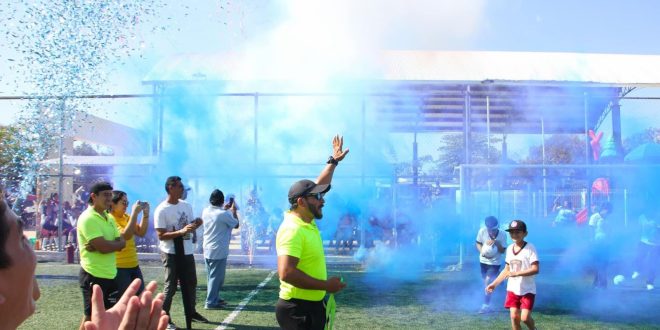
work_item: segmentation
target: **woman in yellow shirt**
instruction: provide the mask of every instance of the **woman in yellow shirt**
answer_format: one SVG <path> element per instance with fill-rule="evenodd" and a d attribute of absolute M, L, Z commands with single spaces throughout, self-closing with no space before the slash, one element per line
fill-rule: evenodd
<path fill-rule="evenodd" d="M 144 237 L 148 230 L 149 218 L 149 204 L 145 202 L 136 201 L 132 208 L 130 217 L 126 212 L 129 204 L 126 192 L 114 190 L 112 200 L 111 215 L 114 219 L 118 228 L 126 241 L 126 245 L 124 249 L 116 253 L 117 274 L 115 279 L 119 292 L 120 297 L 134 279 L 139 278 L 144 283 L 143 276 L 138 264 L 137 250 L 134 239 L 134 235 Z M 138 215 L 142 211 L 142 221 L 138 223 Z M 142 283 L 140 289 L 136 295 L 140 295 L 144 288 Z"/>

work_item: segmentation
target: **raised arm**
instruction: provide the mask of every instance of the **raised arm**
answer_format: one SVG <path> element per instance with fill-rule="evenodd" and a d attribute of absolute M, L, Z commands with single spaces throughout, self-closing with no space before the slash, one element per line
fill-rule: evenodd
<path fill-rule="evenodd" d="M 124 238 L 124 239 L 129 240 L 133 237 L 136 232 L 136 226 L 138 215 L 141 210 L 141 206 L 139 201 L 135 201 L 137 202 L 133 204 L 129 221 L 123 229 L 121 233 Z"/>
<path fill-rule="evenodd" d="M 149 226 L 149 220 L 150 206 L 148 202 L 143 202 L 142 205 L 142 218 L 141 222 L 137 225 L 137 229 L 135 234 L 140 237 L 144 237 L 146 234 L 148 230 Z"/>
<path fill-rule="evenodd" d="M 317 179 L 317 184 L 330 184 L 334 173 L 334 171 L 339 162 L 343 160 L 346 155 L 349 151 L 349 149 L 343 150 L 343 137 L 341 136 L 337 135 L 333 137 L 332 146 L 333 144 L 333 152 L 329 161 L 329 162 L 319 175 Z"/>

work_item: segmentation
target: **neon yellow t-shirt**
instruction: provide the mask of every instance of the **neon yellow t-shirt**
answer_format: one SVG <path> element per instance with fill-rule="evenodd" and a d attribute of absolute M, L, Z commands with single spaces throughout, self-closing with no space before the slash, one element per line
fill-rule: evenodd
<path fill-rule="evenodd" d="M 127 240 L 125 248 L 121 250 L 116 253 L 116 264 L 117 268 L 134 268 L 138 266 L 138 259 L 134 236 Z M 120 232 L 124 230 L 130 220 L 130 216 L 127 214 L 118 215 L 111 213 L 109 214 L 113 217 Z"/>
<path fill-rule="evenodd" d="M 327 277 L 326 265 L 322 240 L 319 229 L 314 221 L 307 223 L 290 212 L 287 212 L 276 236 L 276 247 L 278 256 L 286 255 L 298 258 L 299 262 L 296 268 L 314 278 L 325 281 Z M 298 288 L 284 281 L 281 281 L 279 297 L 287 301 L 292 298 L 313 301 L 321 301 L 327 292 L 323 290 L 311 290 Z"/>
<path fill-rule="evenodd" d="M 77 223 L 77 235 L 80 248 L 80 255 L 81 267 L 88 273 L 96 277 L 108 279 L 114 279 L 117 273 L 115 252 L 103 254 L 97 251 L 91 252 L 85 248 L 86 244 L 91 240 L 98 237 L 102 237 L 107 240 L 111 241 L 116 239 L 120 234 L 116 226 L 114 219 L 106 214 L 107 220 L 102 215 L 95 211 L 93 207 L 89 206 L 80 216 Z"/>

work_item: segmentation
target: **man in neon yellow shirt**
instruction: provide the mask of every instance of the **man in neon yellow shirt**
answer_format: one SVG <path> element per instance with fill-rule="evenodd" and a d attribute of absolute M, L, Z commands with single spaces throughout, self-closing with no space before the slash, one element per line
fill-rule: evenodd
<path fill-rule="evenodd" d="M 326 293 L 334 293 L 343 289 L 346 285 L 337 277 L 327 278 L 327 273 L 323 245 L 320 233 L 315 221 L 323 218 L 322 209 L 324 205 L 323 195 L 330 190 L 330 185 L 334 171 L 339 162 L 344 159 L 349 150 L 342 151 L 343 145 L 343 138 L 337 135 L 333 139 L 333 153 L 318 178 L 316 183 L 310 180 L 301 180 L 292 185 L 288 194 L 288 198 L 291 205 L 290 210 L 286 214 L 277 234 L 276 241 L 280 287 L 279 299 L 276 305 L 276 317 L 281 329 L 323 329 L 326 321 L 326 313 L 323 299 Z"/>
<path fill-rule="evenodd" d="M 119 232 L 114 221 L 107 212 L 111 205 L 113 187 L 108 182 L 100 182 L 93 185 L 90 190 L 89 206 L 80 216 L 77 222 L 77 235 L 80 251 L 81 270 L 79 276 L 79 282 L 83 293 L 84 315 L 80 329 L 84 329 L 83 322 L 91 320 L 91 298 L 93 285 L 98 284 L 102 290 L 106 310 L 114 305 L 119 297 L 115 280 L 117 271 L 115 253 L 125 247 L 126 242 Z"/>

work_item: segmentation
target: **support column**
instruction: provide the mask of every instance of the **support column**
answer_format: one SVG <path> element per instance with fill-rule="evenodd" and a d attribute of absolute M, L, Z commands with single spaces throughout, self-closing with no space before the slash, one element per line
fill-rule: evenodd
<path fill-rule="evenodd" d="M 612 132 L 612 136 L 615 144 L 616 150 L 619 155 L 623 155 L 622 138 L 621 125 L 621 121 L 620 104 L 617 98 L 611 106 L 611 114 Z"/>
<path fill-rule="evenodd" d="M 253 164 L 254 174 L 258 173 L 257 165 L 258 161 L 258 119 L 259 97 L 259 93 L 255 92 L 254 97 L 253 111 L 254 119 L 254 125 L 253 129 L 254 143 Z M 257 180 L 256 175 L 254 175 L 253 188 L 256 193 L 257 190 Z"/>

